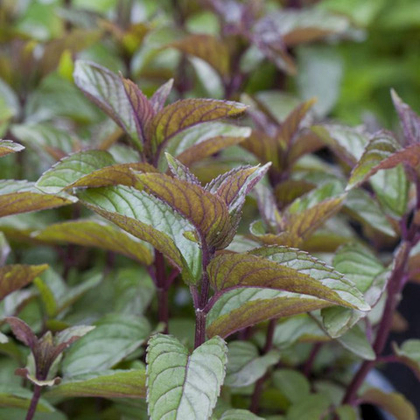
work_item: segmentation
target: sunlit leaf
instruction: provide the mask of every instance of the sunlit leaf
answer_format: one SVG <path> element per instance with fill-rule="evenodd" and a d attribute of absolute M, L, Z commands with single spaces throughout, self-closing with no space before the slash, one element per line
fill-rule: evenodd
<path fill-rule="evenodd" d="M 190 355 L 187 350 L 175 337 L 156 334 L 149 341 L 147 356 L 147 392 L 148 410 L 151 420 L 157 420 L 169 415 L 175 419 L 208 420 L 216 403 L 225 374 L 225 368 L 227 360 L 227 346 L 221 338 L 215 337 L 200 346 Z"/>
<path fill-rule="evenodd" d="M 77 220 L 49 225 L 47 228 L 33 235 L 36 239 L 51 243 L 71 243 L 88 247 L 96 247 L 108 250 L 125 255 L 136 260 L 145 265 L 150 265 L 153 261 L 153 254 L 148 246 L 123 232 L 117 228 L 104 223 L 91 220 Z"/>
<path fill-rule="evenodd" d="M 199 277 L 201 270 L 201 253 L 197 244 L 185 238 L 184 232 L 193 231 L 193 226 L 171 209 L 171 207 L 160 200 L 150 195 L 132 188 L 120 186 L 116 187 L 96 188 L 83 191 L 79 193 L 79 197 L 84 204 L 97 213 L 116 224 L 123 229 L 142 240 L 148 242 L 162 253 L 177 267 L 182 270 L 185 278 L 192 282 Z"/>
<path fill-rule="evenodd" d="M 144 318 L 126 315 L 109 315 L 96 323 L 96 328 L 77 341 L 67 353 L 63 363 L 63 372 L 65 376 L 71 376 L 107 370 L 115 365 L 139 347 L 147 338 L 150 331 L 150 327 L 148 321 Z"/>
<path fill-rule="evenodd" d="M 7 155 L 11 153 L 15 153 L 24 150 L 24 146 L 21 145 L 15 142 L 8 140 L 0 140 L 0 157 Z"/>
<path fill-rule="evenodd" d="M 253 343 L 242 341 L 234 341 L 228 344 L 228 363 L 226 372 L 225 385 L 233 387 L 240 387 L 250 385 L 254 383 L 265 374 L 268 368 L 276 364 L 280 358 L 280 352 L 273 350 L 261 356 L 258 351 L 258 349 Z"/>
<path fill-rule="evenodd" d="M 47 398 L 64 397 L 89 397 L 112 398 L 145 398 L 146 394 L 146 373 L 144 369 L 131 369 L 129 370 L 109 370 L 73 376 L 64 379 L 61 383 L 50 390 L 46 395 Z"/>
<path fill-rule="evenodd" d="M 364 402 L 379 406 L 394 416 L 396 420 L 416 420 L 417 416 L 416 411 L 414 407 L 402 394 L 396 393 L 386 393 L 381 390 L 372 388 L 366 391 L 362 394 L 361 398 Z"/>
<path fill-rule="evenodd" d="M 0 298 L 1 300 L 9 294 L 25 286 L 31 282 L 44 271 L 48 268 L 48 264 L 36 265 L 22 265 L 18 264 L 16 265 L 7 265 L 0 267 Z"/>

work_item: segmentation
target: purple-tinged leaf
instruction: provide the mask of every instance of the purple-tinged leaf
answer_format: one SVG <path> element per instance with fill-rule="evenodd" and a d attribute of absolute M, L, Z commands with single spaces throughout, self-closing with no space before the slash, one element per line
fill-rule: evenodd
<path fill-rule="evenodd" d="M 176 102 L 168 106 L 154 116 L 149 126 L 149 136 L 151 139 L 151 152 L 155 153 L 158 149 L 160 145 L 175 135 L 189 127 L 205 122 L 218 120 L 224 118 L 235 116 L 244 112 L 248 108 L 244 105 L 236 102 L 207 99 L 184 99 Z"/>
<path fill-rule="evenodd" d="M 259 210 L 262 218 L 264 222 L 271 232 L 277 233 L 279 229 L 282 224 L 282 217 L 277 207 L 275 197 L 274 197 L 271 189 L 266 186 L 262 184 L 258 184 L 255 190 Z"/>
<path fill-rule="evenodd" d="M 393 102 L 399 116 L 400 121 L 403 131 L 405 139 L 405 144 L 409 145 L 420 142 L 420 117 L 412 110 L 410 106 L 403 102 L 396 92 L 392 88 L 391 93 Z"/>
<path fill-rule="evenodd" d="M 353 169 L 348 183 L 347 190 L 359 185 L 368 178 L 377 172 L 381 163 L 385 161 L 395 154 L 401 147 L 391 134 L 384 132 L 375 135 L 366 146 L 362 156 L 357 164 Z M 393 160 L 396 166 L 400 162 L 394 158 Z"/>
<path fill-rule="evenodd" d="M 14 334 L 18 340 L 22 342 L 26 345 L 33 351 L 37 345 L 38 339 L 29 326 L 23 321 L 18 318 L 14 317 L 8 317 L 4 319 L 10 326 Z"/>
<path fill-rule="evenodd" d="M 200 186 L 176 179 L 170 177 L 163 174 L 137 174 L 138 182 L 137 188 L 146 188 L 146 190 L 169 205 L 175 210 L 190 221 L 205 238 L 212 244 L 218 235 L 223 233 L 228 224 L 228 211 L 227 207 L 221 198 L 208 192 Z"/>
<path fill-rule="evenodd" d="M 90 100 L 96 104 L 122 128 L 130 137 L 139 150 L 143 149 L 144 138 L 142 136 L 142 132 L 138 130 L 138 125 L 136 113 L 125 90 L 123 82 L 120 77 L 103 67 L 91 62 L 79 60 L 75 63 L 74 79 L 76 84 Z"/>
<path fill-rule="evenodd" d="M 34 280 L 38 276 L 48 268 L 48 264 L 36 265 L 25 265 L 18 264 L 14 265 L 6 265 L 0 268 L 0 300 L 4 299 L 8 295 L 13 292 L 25 286 Z"/>
<path fill-rule="evenodd" d="M 168 153 L 165 153 L 166 160 L 167 160 L 170 171 L 173 175 L 173 176 L 182 181 L 185 181 L 191 184 L 195 184 L 196 185 L 201 186 L 199 181 L 194 174 L 192 174 L 188 168 L 177 159 L 176 159 Z"/>
<path fill-rule="evenodd" d="M 151 120 L 155 114 L 155 112 L 152 106 L 147 98 L 134 82 L 130 80 L 121 77 L 124 89 L 131 106 L 133 113 L 136 126 L 136 130 L 139 136 L 143 143 L 145 142 L 146 138 L 146 128 Z"/>
<path fill-rule="evenodd" d="M 318 136 L 313 133 L 309 131 L 303 133 L 298 136 L 292 144 L 289 150 L 287 157 L 287 162 L 290 167 L 299 159 L 303 156 L 317 151 L 323 147 L 324 147 L 324 143 L 320 140 Z"/>
<path fill-rule="evenodd" d="M 282 247 L 270 247 L 251 251 L 253 254 L 226 254 L 215 257 L 208 266 L 209 277 L 213 287 L 218 292 L 235 288 L 247 287 L 275 289 L 295 293 L 300 293 L 316 297 L 338 305 L 365 310 L 371 309 L 363 300 L 361 294 L 350 281 L 346 280 L 343 275 L 306 253 L 292 248 Z"/>
<path fill-rule="evenodd" d="M 219 298 L 210 311 L 207 316 L 207 327 L 206 331 L 209 338 L 217 335 L 225 338 L 234 333 L 242 329 L 270 319 L 290 316 L 330 306 L 330 302 L 305 295 L 262 288 L 238 288 L 225 293 Z"/>
<path fill-rule="evenodd" d="M 147 266 L 153 263 L 153 254 L 150 247 L 125 233 L 121 230 L 105 223 L 91 220 L 77 220 L 53 224 L 38 232 L 33 233 L 32 236 L 38 240 L 48 243 L 70 243 L 88 247 L 96 247 L 121 254 L 133 259 Z"/>
<path fill-rule="evenodd" d="M 290 146 L 303 121 L 307 114 L 315 103 L 317 99 L 311 99 L 302 103 L 297 107 L 289 114 L 281 125 L 280 129 L 276 137 L 278 142 L 282 145 Z"/>
<path fill-rule="evenodd" d="M 155 93 L 154 93 L 150 99 L 150 104 L 152 107 L 155 113 L 157 113 L 161 111 L 164 107 L 166 101 L 172 89 L 173 84 L 174 80 L 170 78 L 170 80 L 158 88 Z"/>
<path fill-rule="evenodd" d="M 15 142 L 8 140 L 0 140 L 0 157 L 13 153 L 19 152 L 25 149 L 25 147 Z"/>
<path fill-rule="evenodd" d="M 311 183 L 302 179 L 297 180 L 293 179 L 290 179 L 278 184 L 277 184 L 274 190 L 274 193 L 278 207 L 283 208 L 298 198 L 314 189 L 314 185 Z"/>
<path fill-rule="evenodd" d="M 261 131 L 257 130 L 253 130 L 249 138 L 242 142 L 240 146 L 256 156 L 261 163 L 272 162 L 274 168 L 279 170 L 282 167 L 283 155 L 284 154 L 282 150 L 278 145 L 275 138 L 268 135 Z"/>
<path fill-rule="evenodd" d="M 77 188 L 81 187 L 86 188 L 94 188 L 119 185 L 132 186 L 136 184 L 136 178 L 133 171 L 144 172 L 157 172 L 157 169 L 146 163 L 125 163 L 121 164 L 116 164 L 98 169 L 81 177 L 74 182 L 68 185 L 63 189 L 67 190 L 73 188 Z"/>
<path fill-rule="evenodd" d="M 199 58 L 207 62 L 219 74 L 222 79 L 229 75 L 230 67 L 230 56 L 228 47 L 226 42 L 223 42 L 214 36 L 205 34 L 194 34 L 170 44 L 167 47 L 173 47 L 185 53 Z"/>
<path fill-rule="evenodd" d="M 392 392 L 393 393 L 386 393 L 381 390 L 374 388 L 370 388 L 361 395 L 360 397 L 363 402 L 375 405 L 380 407 L 392 415 L 397 420 L 417 420 L 417 414 L 413 405 L 401 394 Z"/>

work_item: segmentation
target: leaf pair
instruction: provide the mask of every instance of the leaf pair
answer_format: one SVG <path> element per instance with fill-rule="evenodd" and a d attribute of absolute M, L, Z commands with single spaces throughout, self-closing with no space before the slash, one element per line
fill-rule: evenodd
<path fill-rule="evenodd" d="M 145 151 L 150 161 L 158 162 L 160 150 L 163 144 L 180 132 L 188 128 L 201 123 L 237 115 L 245 111 L 246 107 L 239 103 L 206 99 L 188 99 L 179 101 L 163 108 L 172 86 L 172 80 L 159 88 L 149 100 L 133 82 L 118 76 L 106 69 L 96 64 L 80 60 L 76 62 L 74 76 L 76 85 L 129 135 L 137 149 L 141 152 Z"/>

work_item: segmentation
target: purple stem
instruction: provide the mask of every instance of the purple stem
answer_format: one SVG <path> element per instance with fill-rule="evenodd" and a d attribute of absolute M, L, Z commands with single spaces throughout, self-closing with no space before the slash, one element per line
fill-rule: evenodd
<path fill-rule="evenodd" d="M 29 408 L 27 413 L 26 420 L 32 420 L 35 414 L 38 403 L 40 398 L 41 392 L 41 386 L 35 384 L 34 387 L 34 391 L 30 404 Z"/>
<path fill-rule="evenodd" d="M 321 342 L 317 342 L 319 343 L 315 343 L 306 362 L 303 367 L 303 373 L 308 379 L 309 377 L 315 360 L 320 350 L 321 350 L 322 344 Z"/>

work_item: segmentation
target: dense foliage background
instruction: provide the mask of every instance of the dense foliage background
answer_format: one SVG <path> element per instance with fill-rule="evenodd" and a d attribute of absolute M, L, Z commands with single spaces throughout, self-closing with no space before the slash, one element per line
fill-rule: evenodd
<path fill-rule="evenodd" d="M 2 330 L 0 337 L 0 419 L 24 419 L 34 394 L 43 392 L 34 419 L 146 419 L 146 365 L 165 346 L 175 346 L 180 354 L 214 346 L 210 352 L 226 376 L 212 419 L 358 419 L 360 403 L 382 407 L 400 420 L 415 419 L 419 392 L 419 340 L 404 340 L 420 336 L 417 307 L 419 250 L 417 229 L 419 202 L 418 148 L 420 97 L 420 4 L 415 0 L 234 1 L 212 0 L 3 0 L 0 4 L 0 138 L 13 141 L 0 143 L 0 286 Z M 244 272 L 256 266 L 273 271 L 278 263 L 300 272 L 313 270 L 311 281 L 325 280 L 326 264 L 333 266 L 331 291 L 309 293 L 310 281 L 288 292 L 301 294 L 301 307 L 283 309 L 283 288 L 254 282 L 261 295 L 237 295 L 241 304 L 257 300 L 271 302 L 249 317 L 230 301 L 244 282 L 239 272 L 220 280 L 229 263 L 247 256 Z M 358 364 L 385 371 L 385 362 L 403 362 L 411 368 L 387 368 L 398 394 L 388 389 L 377 391 L 352 379 Z M 387 310 L 395 308 L 407 280 L 409 295 L 385 324 L 398 344 L 374 342 Z M 188 209 L 174 199 L 184 189 L 201 197 L 204 216 L 198 220 L 196 203 Z M 213 292 L 202 305 L 204 281 L 201 277 L 203 242 L 210 246 L 206 263 Z M 159 387 L 149 390 L 149 414 L 157 420 Z M 207 329 L 198 330 L 197 310 L 208 308 Z M 169 332 L 178 339 L 168 343 L 161 334 L 150 340 L 147 361 L 146 350 L 150 335 Z M 172 103 L 199 97 L 232 102 L 194 102 Z M 378 168 L 382 161 L 399 152 L 398 161 Z M 391 291 L 400 267 L 405 278 Z M 209 391 L 209 414 L 218 398 Z M 341 284 L 340 272 L 356 285 Z M 284 246 L 302 249 L 285 256 Z M 216 389 L 224 374 L 215 373 Z M 220 222 L 220 214 L 232 224 L 227 227 Z M 374 308 L 367 316 L 365 299 Z"/>

